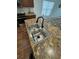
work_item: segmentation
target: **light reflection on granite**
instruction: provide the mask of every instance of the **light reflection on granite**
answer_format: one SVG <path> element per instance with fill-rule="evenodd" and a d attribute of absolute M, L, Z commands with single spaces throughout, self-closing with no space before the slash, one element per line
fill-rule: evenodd
<path fill-rule="evenodd" d="M 30 43 L 33 50 L 36 59 L 60 59 L 61 56 L 61 48 L 60 45 L 61 45 L 61 40 L 60 39 L 61 39 L 61 35 L 60 34 L 61 34 L 60 29 L 58 27 L 56 27 L 50 24 L 49 22 L 46 23 L 46 21 L 44 22 L 44 25 L 49 26 L 47 27 L 47 30 L 52 33 L 52 35 L 50 35 L 50 37 L 44 41 L 45 41 L 38 44 L 35 44 L 32 42 L 32 40 L 31 40 L 33 38 L 29 37 L 30 40 Z M 28 22 L 28 20 L 27 21 L 25 21 L 25 23 L 27 25 L 28 24 L 28 26 L 26 26 L 27 27 L 27 31 L 29 26 L 34 23 L 30 23 L 31 21 L 32 20 L 32 22 L 33 22 L 34 19 L 29 20 L 30 22 Z M 49 52 L 52 51 L 52 53 Z M 30 25 L 29 25 L 30 24 Z M 29 34 L 29 33 L 28 34 Z"/>
<path fill-rule="evenodd" d="M 33 47 L 35 52 L 34 54 L 35 54 L 36 59 L 50 59 L 54 58 L 54 50 L 53 45 L 49 44 L 48 41 L 48 40 L 44 42 L 37 45 L 38 46 Z M 52 52 L 50 56 L 50 51 L 48 50 L 52 50 L 53 52 L 53 54 Z"/>

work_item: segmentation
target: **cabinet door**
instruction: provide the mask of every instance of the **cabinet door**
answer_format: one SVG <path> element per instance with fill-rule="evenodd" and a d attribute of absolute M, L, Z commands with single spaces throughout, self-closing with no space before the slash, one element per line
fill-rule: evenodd
<path fill-rule="evenodd" d="M 21 6 L 24 7 L 34 7 L 34 3 L 33 0 L 21 0 Z"/>
<path fill-rule="evenodd" d="M 21 5 L 21 0 L 17 0 L 17 7 L 20 7 Z"/>

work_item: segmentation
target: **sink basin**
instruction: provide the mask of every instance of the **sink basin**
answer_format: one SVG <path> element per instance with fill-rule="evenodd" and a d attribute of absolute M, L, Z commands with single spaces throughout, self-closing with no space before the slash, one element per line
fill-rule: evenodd
<path fill-rule="evenodd" d="M 50 34 L 45 28 L 41 28 L 41 26 L 37 24 L 35 24 L 29 27 L 29 32 L 31 39 L 32 37 L 32 42 L 37 44 L 41 42 L 42 42 L 48 38 Z"/>

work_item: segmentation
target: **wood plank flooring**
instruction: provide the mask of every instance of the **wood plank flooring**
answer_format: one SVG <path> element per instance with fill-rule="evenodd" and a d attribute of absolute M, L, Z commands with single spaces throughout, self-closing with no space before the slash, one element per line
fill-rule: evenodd
<path fill-rule="evenodd" d="M 29 38 L 27 33 L 26 30 L 25 24 L 21 24 L 20 27 L 17 27 L 17 59 L 29 59 L 29 56 L 32 51 L 30 44 Z"/>

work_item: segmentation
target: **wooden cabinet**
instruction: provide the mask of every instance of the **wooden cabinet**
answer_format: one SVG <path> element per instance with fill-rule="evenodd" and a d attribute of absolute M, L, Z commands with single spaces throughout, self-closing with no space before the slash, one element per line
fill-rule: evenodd
<path fill-rule="evenodd" d="M 36 18 L 36 15 L 26 15 L 26 19 L 29 19 Z"/>
<path fill-rule="evenodd" d="M 22 0 L 21 3 L 22 6 L 25 7 L 33 7 L 34 5 L 33 4 L 33 0 Z"/>
<path fill-rule="evenodd" d="M 21 7 L 34 7 L 34 1 L 32 0 L 20 0 L 19 4 L 20 4 Z"/>

